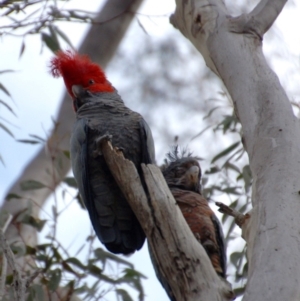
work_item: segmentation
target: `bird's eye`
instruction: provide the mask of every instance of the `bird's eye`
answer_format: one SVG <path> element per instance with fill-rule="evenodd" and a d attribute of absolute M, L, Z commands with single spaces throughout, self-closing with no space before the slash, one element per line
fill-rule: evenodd
<path fill-rule="evenodd" d="M 89 85 L 92 85 L 96 82 L 92 79 L 89 80 Z"/>

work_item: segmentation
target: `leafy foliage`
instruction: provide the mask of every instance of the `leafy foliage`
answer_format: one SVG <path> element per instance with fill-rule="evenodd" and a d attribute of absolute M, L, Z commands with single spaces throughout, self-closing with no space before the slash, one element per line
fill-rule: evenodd
<path fill-rule="evenodd" d="M 74 293 L 82 298 L 82 300 L 98 300 L 109 294 L 115 293 L 116 298 L 122 298 L 119 300 L 133 300 L 131 293 L 127 291 L 126 287 L 130 287 L 138 292 L 138 300 L 144 300 L 144 293 L 141 281 L 146 276 L 135 270 L 133 264 L 115 255 L 108 252 L 101 248 L 95 248 L 93 245 L 96 240 L 96 236 L 89 236 L 76 253 L 69 253 L 55 237 L 56 232 L 55 227 L 52 227 L 52 232 L 46 238 L 46 242 L 33 246 L 27 245 L 25 249 L 17 245 L 13 242 L 10 247 L 14 253 L 16 258 L 23 257 L 30 257 L 32 261 L 36 265 L 35 269 L 40 280 L 39 283 L 29 283 L 28 288 L 27 301 L 31 301 L 48 300 L 48 296 L 60 289 L 64 288 L 66 295 L 71 295 Z M 36 218 L 33 214 L 32 207 L 30 207 L 16 216 L 14 223 L 21 225 L 29 225 L 39 231 L 41 231 L 48 221 Z M 15 275 L 8 273 L 6 279 L 6 294 L 3 300 L 12 300 L 13 290 L 10 286 Z M 43 187 L 35 181 L 28 181 L 25 191 L 29 189 L 39 189 Z M 89 250 L 85 260 L 80 260 L 78 257 L 85 248 Z M 10 194 L 9 198 L 20 198 L 20 196 Z M 69 177 L 67 182 L 73 183 L 74 179 Z M 6 220 L 3 216 L 2 220 Z"/>
<path fill-rule="evenodd" d="M 60 41 L 63 41 L 73 48 L 72 44 L 68 37 L 56 24 L 59 22 L 68 22 L 91 23 L 93 22 L 94 14 L 93 12 L 84 11 L 76 9 L 69 9 L 64 6 L 69 0 L 52 0 L 48 1 L 38 0 L 21 1 L 17 0 L 10 0 L 0 2 L 0 16 L 4 23 L 0 28 L 0 36 L 12 35 L 22 37 L 24 38 L 20 49 L 20 55 L 21 57 L 26 48 L 25 38 L 27 35 L 40 34 L 42 43 L 47 46 L 50 50 L 54 52 L 60 49 Z"/>

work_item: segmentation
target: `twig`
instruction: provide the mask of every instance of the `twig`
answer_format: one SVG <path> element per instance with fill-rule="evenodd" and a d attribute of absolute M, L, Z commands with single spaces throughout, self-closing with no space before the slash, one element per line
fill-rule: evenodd
<path fill-rule="evenodd" d="M 4 229 L 6 229 L 9 224 L 11 220 L 12 217 L 11 214 L 4 226 L 0 231 L 0 243 L 8 263 L 13 272 L 14 284 L 14 288 L 16 296 L 16 300 L 19 301 L 24 301 L 25 299 L 26 285 L 26 281 L 22 278 L 21 273 L 16 265 L 14 255 L 9 246 L 5 237 L 4 236 Z"/>
<path fill-rule="evenodd" d="M 2 267 L 1 277 L 0 284 L 0 299 L 2 299 L 5 293 L 5 284 L 6 280 L 7 266 L 7 260 L 5 256 L 3 256 L 2 261 L 3 262 Z M 7 220 L 2 229 L 2 230 L 4 234 L 6 230 L 12 219 L 12 215 L 10 213 L 7 219 Z"/>
<path fill-rule="evenodd" d="M 246 219 L 247 219 L 251 216 L 248 214 L 245 215 L 236 210 L 231 208 L 224 204 L 220 202 L 216 202 L 215 204 L 219 207 L 218 211 L 224 214 L 226 214 L 234 217 L 235 218 L 235 222 L 241 229 L 243 225 Z"/>

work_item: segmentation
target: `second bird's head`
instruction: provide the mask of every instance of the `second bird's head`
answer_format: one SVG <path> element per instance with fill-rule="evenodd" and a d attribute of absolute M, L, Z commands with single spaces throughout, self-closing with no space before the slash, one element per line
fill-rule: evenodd
<path fill-rule="evenodd" d="M 51 59 L 51 65 L 50 65 L 52 76 L 57 77 L 62 76 L 64 80 L 67 89 L 69 93 L 73 100 L 73 107 L 76 112 L 80 103 L 80 98 L 86 93 L 111 92 L 114 92 L 114 88 L 106 78 L 105 74 L 98 64 L 93 63 L 87 55 L 81 55 L 75 52 L 69 50 L 64 52 L 59 50 L 56 54 L 56 56 Z"/>
<path fill-rule="evenodd" d="M 179 146 L 175 146 L 167 155 L 167 160 L 166 158 L 165 163 L 161 168 L 162 172 L 169 187 L 176 187 L 184 190 L 193 191 L 201 194 L 201 168 L 199 162 L 200 158 L 191 156 L 193 155 L 186 150 L 188 149 L 183 149 L 180 154 Z"/>

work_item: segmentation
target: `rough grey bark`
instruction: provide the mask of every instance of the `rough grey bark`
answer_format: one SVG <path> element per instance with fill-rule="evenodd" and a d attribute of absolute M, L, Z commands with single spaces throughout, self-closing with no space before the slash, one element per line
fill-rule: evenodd
<path fill-rule="evenodd" d="M 300 240 L 300 225 L 299 221 L 300 205 L 300 179 L 299 175 L 300 165 L 300 132 L 299 121 L 294 115 L 289 101 L 285 92 L 281 86 L 277 77 L 267 64 L 262 51 L 262 37 L 272 24 L 285 4 L 287 0 L 263 0 L 248 14 L 233 18 L 229 16 L 222 0 L 194 0 L 186 1 L 176 0 L 177 7 L 171 21 L 195 46 L 203 56 L 208 67 L 216 73 L 224 83 L 233 100 L 235 111 L 243 127 L 243 139 L 245 148 L 249 156 L 250 165 L 254 180 L 252 197 L 253 209 L 251 217 L 246 224 L 245 238 L 249 244 L 248 253 L 249 263 L 248 280 L 244 300 L 300 300 L 300 254 L 299 250 Z"/>
<path fill-rule="evenodd" d="M 20 176 L 8 191 L 8 194 L 16 194 L 23 198 L 13 198 L 5 201 L 1 209 L 2 212 L 9 212 L 15 217 L 21 212 L 31 207 L 33 216 L 38 217 L 39 212 L 48 197 L 55 188 L 62 180 L 70 169 L 70 160 L 62 153 L 69 150 L 70 134 L 74 120 L 75 115 L 72 109 L 72 103 L 69 95 L 65 94 L 62 101 L 56 121 L 56 124 L 46 144 L 25 168 Z M 117 49 L 129 26 L 142 0 L 108 0 L 98 14 L 88 33 L 78 51 L 87 54 L 95 61 L 105 68 Z M 37 242 L 37 233 L 35 229 L 28 225 L 17 223 L 15 218 L 7 230 L 6 235 L 8 241 L 17 241 L 20 246 L 29 245 L 34 246 Z M 29 180 L 35 180 L 43 183 L 48 187 L 43 189 L 23 191 L 19 184 Z M 18 263 L 23 269 L 30 269 L 28 262 L 30 259 L 19 258 Z"/>
<path fill-rule="evenodd" d="M 163 277 L 167 280 L 170 287 L 177 300 L 184 301 L 209 301 L 213 300 L 218 301 L 232 300 L 232 294 L 231 287 L 216 274 L 208 257 L 201 244 L 199 244 L 192 233 L 174 199 L 169 189 L 159 168 L 150 164 L 146 165 L 142 164 L 143 173 L 150 199 L 148 200 L 135 166 L 131 161 L 125 159 L 121 151 L 113 151 L 110 143 L 102 143 L 102 152 L 109 167 L 116 181 L 126 197 L 137 217 L 147 237 L 148 244 L 150 245 L 157 267 L 160 271 Z"/>

